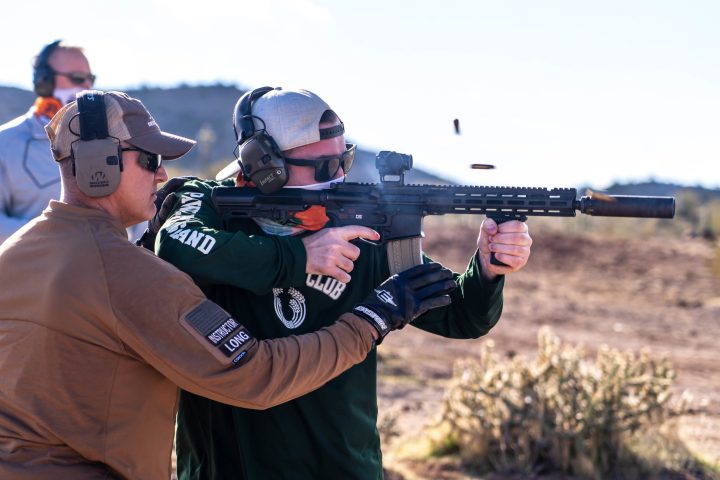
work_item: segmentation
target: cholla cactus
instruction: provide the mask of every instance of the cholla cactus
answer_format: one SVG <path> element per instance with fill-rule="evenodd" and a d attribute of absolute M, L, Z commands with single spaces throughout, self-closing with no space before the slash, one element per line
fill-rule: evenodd
<path fill-rule="evenodd" d="M 529 472 L 548 464 L 565 472 L 599 477 L 610 470 L 621 454 L 623 436 L 635 430 L 664 413 L 674 375 L 667 359 L 655 361 L 645 351 L 638 354 L 601 348 L 594 363 L 586 361 L 582 348 L 562 345 L 547 327 L 539 331 L 539 351 L 534 363 L 529 363 L 520 358 L 501 360 L 493 350 L 493 341 L 484 342 L 479 361 L 465 360 L 455 363 L 453 379 L 445 397 L 442 420 L 447 437 L 442 441 L 456 443 L 465 461 L 488 465 L 495 470 Z"/>

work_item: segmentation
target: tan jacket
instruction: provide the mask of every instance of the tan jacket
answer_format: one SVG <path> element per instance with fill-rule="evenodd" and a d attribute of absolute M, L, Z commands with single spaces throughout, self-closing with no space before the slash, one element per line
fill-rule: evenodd
<path fill-rule="evenodd" d="M 52 201 L 46 211 L 0 246 L 0 479 L 93 479 L 104 478 L 169 479 L 178 386 L 191 392 L 240 407 L 264 409 L 309 392 L 365 358 L 372 346 L 371 325 L 349 314 L 332 326 L 312 334 L 259 342 L 212 302 L 207 301 L 188 276 L 149 252 L 128 242 L 122 225 L 103 212 Z"/>

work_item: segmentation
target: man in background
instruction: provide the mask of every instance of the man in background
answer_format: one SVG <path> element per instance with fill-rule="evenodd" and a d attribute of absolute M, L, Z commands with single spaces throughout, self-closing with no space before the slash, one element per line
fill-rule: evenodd
<path fill-rule="evenodd" d="M 51 155 L 49 142 L 44 127 L 61 107 L 74 100 L 76 93 L 93 86 L 95 78 L 81 47 L 69 45 L 57 40 L 44 47 L 34 60 L 33 84 L 37 98 L 27 113 L 0 126 L 0 243 L 43 210 L 51 199 L 58 199 L 60 194 L 60 175 Z"/>

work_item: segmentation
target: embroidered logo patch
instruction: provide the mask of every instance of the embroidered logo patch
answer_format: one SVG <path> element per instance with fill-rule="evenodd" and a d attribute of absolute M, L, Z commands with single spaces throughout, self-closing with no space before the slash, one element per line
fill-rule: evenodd
<path fill-rule="evenodd" d="M 246 329 L 221 308 L 213 302 L 206 300 L 198 305 L 180 321 L 196 336 L 200 336 L 214 353 L 220 353 L 228 359 L 232 358 L 232 363 L 236 364 L 247 354 L 247 349 L 255 340 Z"/>

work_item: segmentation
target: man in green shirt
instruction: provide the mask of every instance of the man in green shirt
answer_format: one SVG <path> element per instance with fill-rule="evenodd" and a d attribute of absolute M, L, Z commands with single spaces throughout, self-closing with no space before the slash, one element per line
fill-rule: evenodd
<path fill-rule="evenodd" d="M 277 338 L 317 331 L 361 300 L 389 273 L 386 249 L 358 239 L 378 240 L 378 233 L 362 226 L 326 227 L 328 220 L 322 207 L 314 207 L 281 224 L 271 219 L 234 221 L 231 225 L 224 224 L 210 199 L 213 188 L 238 185 L 267 191 L 279 188 L 321 189 L 342 180 L 352 165 L 355 147 L 344 142 L 344 124 L 323 100 L 309 91 L 265 88 L 246 93 L 237 104 L 234 119 L 239 148 L 238 159 L 218 174 L 218 181 L 190 181 L 176 191 L 176 206 L 159 232 L 156 246 L 157 254 L 191 275 L 205 293 L 234 316 L 244 319 L 257 338 Z M 376 354 L 374 350 L 365 360 L 312 393 L 264 411 L 236 408 L 183 392 L 179 407 L 177 441 L 179 479 L 382 479 L 381 448 L 377 429 Z M 525 223 L 514 221 L 498 225 L 487 219 L 480 229 L 477 251 L 473 254 L 464 273 L 454 275 L 459 287 L 451 295 L 452 303 L 417 317 L 412 326 L 444 337 L 469 339 L 485 335 L 501 317 L 504 274 L 520 270 L 528 261 L 531 242 Z M 507 267 L 492 265 L 489 260 L 491 250 Z"/>

